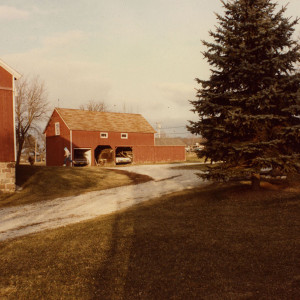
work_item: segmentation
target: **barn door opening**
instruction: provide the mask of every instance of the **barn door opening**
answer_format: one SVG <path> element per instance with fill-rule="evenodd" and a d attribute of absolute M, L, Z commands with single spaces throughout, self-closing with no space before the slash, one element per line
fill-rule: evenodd
<path fill-rule="evenodd" d="M 114 163 L 114 156 L 113 149 L 108 145 L 100 145 L 98 146 L 97 146 L 94 152 L 95 156 L 95 161 L 96 165 L 102 165 Z"/>
<path fill-rule="evenodd" d="M 91 149 L 89 148 L 74 148 L 74 155 L 73 162 L 74 166 L 90 166 L 91 164 Z"/>
<path fill-rule="evenodd" d="M 133 162 L 133 152 L 132 147 L 117 147 L 116 150 L 116 164 L 128 164 Z"/>

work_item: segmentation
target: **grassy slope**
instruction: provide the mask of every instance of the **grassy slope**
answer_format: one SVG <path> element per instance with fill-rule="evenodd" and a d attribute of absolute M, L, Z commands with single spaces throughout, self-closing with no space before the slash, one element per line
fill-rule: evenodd
<path fill-rule="evenodd" d="M 300 241 L 299 218 L 300 194 L 295 192 L 274 191 L 262 190 L 254 193 L 247 186 L 236 185 L 234 186 L 214 186 L 181 192 L 148 202 L 125 211 L 77 224 L 1 243 L 0 248 L 0 298 L 5 297 L 13 299 L 202 299 L 300 299 Z"/>
<path fill-rule="evenodd" d="M 201 163 L 205 162 L 205 159 L 203 158 L 200 159 L 198 158 L 196 153 L 194 152 L 187 152 L 186 155 L 186 162 L 188 162 L 189 164 L 189 162 L 193 163 L 197 162 L 201 162 Z"/>
<path fill-rule="evenodd" d="M 17 185 L 23 187 L 22 191 L 11 194 L 0 194 L 0 208 L 8 206 L 32 203 L 44 200 L 47 200 L 59 197 L 70 196 L 92 191 L 105 189 L 119 186 L 143 182 L 150 180 L 148 176 L 133 174 L 125 171 L 117 170 L 116 171 L 93 167 L 89 168 L 50 167 L 22 165 L 17 168 L 17 176 L 16 181 Z"/>

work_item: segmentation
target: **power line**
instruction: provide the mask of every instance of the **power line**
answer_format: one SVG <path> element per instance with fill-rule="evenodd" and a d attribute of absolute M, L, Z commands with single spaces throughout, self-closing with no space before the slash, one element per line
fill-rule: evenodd
<path fill-rule="evenodd" d="M 162 127 L 162 129 L 169 129 L 180 128 L 184 128 L 187 126 L 177 126 L 175 127 Z"/>
<path fill-rule="evenodd" d="M 187 132 L 180 132 L 182 133 L 178 132 L 173 132 L 175 133 L 167 133 L 167 135 L 175 135 L 178 134 L 176 135 L 185 134 L 189 133 Z"/>

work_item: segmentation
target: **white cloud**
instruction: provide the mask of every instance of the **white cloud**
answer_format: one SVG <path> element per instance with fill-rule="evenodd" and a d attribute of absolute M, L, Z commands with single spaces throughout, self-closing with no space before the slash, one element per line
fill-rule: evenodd
<path fill-rule="evenodd" d="M 49 15 L 55 13 L 57 13 L 58 10 L 54 9 L 47 9 L 47 10 L 39 8 L 40 7 L 34 6 L 33 5 L 32 9 L 31 9 L 34 14 L 41 15 L 45 15 L 43 16 Z"/>
<path fill-rule="evenodd" d="M 79 42 L 85 39 L 86 35 L 83 31 L 77 30 L 73 31 L 70 31 L 66 32 L 58 33 L 54 35 L 46 37 L 43 40 L 43 46 L 46 47 L 52 47 L 50 48 L 56 47 L 70 45 L 70 44 Z"/>
<path fill-rule="evenodd" d="M 163 93 L 164 97 L 174 105 L 178 106 L 185 107 L 190 105 L 188 101 L 189 100 L 193 100 L 195 97 L 195 90 L 193 87 L 193 82 L 190 83 L 192 84 L 188 84 L 177 82 L 179 83 L 162 83 L 158 85 L 158 89 Z"/>
<path fill-rule="evenodd" d="M 26 19 L 29 15 L 31 13 L 27 12 L 29 11 L 21 10 L 12 6 L 0 5 L 0 20 L 9 20 Z"/>
<path fill-rule="evenodd" d="M 81 58 L 80 46 L 88 36 L 82 31 L 77 30 L 58 33 L 42 38 L 40 46 L 25 52 L 3 55 L 2 58 L 5 59 L 25 76 L 32 76 L 39 75 L 42 80 L 44 80 L 48 91 L 49 100 L 53 105 L 57 105 L 57 99 L 60 99 L 60 105 L 66 107 L 71 107 L 76 108 L 85 101 L 92 100 L 101 101 L 108 99 L 111 87 L 111 82 L 105 75 L 107 71 L 105 66 L 99 62 L 89 61 L 85 56 Z"/>

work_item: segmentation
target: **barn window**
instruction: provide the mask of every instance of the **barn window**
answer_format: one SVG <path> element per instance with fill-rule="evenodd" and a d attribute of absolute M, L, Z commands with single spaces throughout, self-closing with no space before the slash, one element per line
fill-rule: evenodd
<path fill-rule="evenodd" d="M 100 134 L 100 138 L 108 138 L 108 133 L 106 132 L 101 132 Z"/>
<path fill-rule="evenodd" d="M 61 123 L 57 122 L 55 124 L 55 135 L 60 135 L 60 124 Z"/>
<path fill-rule="evenodd" d="M 121 133 L 121 139 L 128 139 L 128 133 Z"/>

